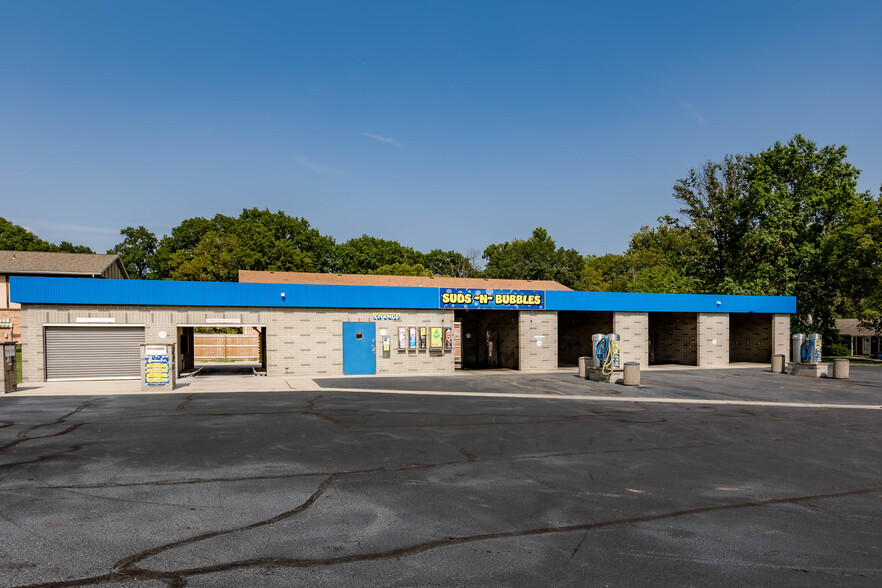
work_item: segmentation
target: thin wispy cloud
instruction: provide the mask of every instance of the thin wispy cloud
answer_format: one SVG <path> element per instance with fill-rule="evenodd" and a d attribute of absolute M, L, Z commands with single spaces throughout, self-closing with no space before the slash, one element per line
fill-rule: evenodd
<path fill-rule="evenodd" d="M 16 224 L 20 224 L 29 231 L 35 234 L 40 231 L 56 231 L 69 232 L 92 233 L 98 233 L 120 235 L 120 229 L 116 228 L 98 227 L 41 220 L 39 221 L 24 220 L 24 221 L 13 220 Z"/>
<path fill-rule="evenodd" d="M 700 126 L 704 126 L 705 123 L 703 115 L 697 111 L 695 107 L 691 104 L 686 102 L 680 102 L 681 105 L 688 110 L 691 115 L 696 119 Z"/>
<path fill-rule="evenodd" d="M 316 164 L 307 160 L 301 156 L 295 156 L 295 159 L 300 165 L 313 172 L 325 175 L 341 175 L 343 172 L 332 168 Z"/>
<path fill-rule="evenodd" d="M 394 139 L 371 133 L 365 132 L 360 133 L 366 137 L 398 147 L 404 149 L 409 149 L 411 148 Z"/>

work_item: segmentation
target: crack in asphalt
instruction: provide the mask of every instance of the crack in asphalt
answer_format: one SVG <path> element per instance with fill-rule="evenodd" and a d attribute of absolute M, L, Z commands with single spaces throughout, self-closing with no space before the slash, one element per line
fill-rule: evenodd
<path fill-rule="evenodd" d="M 43 427 L 65 423 L 67 419 L 73 416 L 88 407 L 92 405 L 92 401 L 85 401 L 77 408 L 48 423 L 42 423 L 29 427 L 17 435 L 15 440 L 0 446 L 0 451 L 4 451 L 25 442 L 34 440 L 51 438 L 65 435 L 75 430 L 85 423 L 74 424 L 59 432 L 51 434 L 39 436 L 30 436 L 31 433 Z"/>
<path fill-rule="evenodd" d="M 478 460 L 477 456 L 469 452 L 465 449 L 460 447 L 459 451 L 462 455 L 466 457 L 468 463 L 469 462 L 474 462 L 478 461 Z"/>
<path fill-rule="evenodd" d="M 477 542 L 586 531 L 602 528 L 631 525 L 680 517 L 750 508 L 760 508 L 785 504 L 801 504 L 813 501 L 834 499 L 880 492 L 882 487 L 863 488 L 830 493 L 803 496 L 776 498 L 706 506 L 631 517 L 574 524 L 432 539 L 388 550 L 324 558 L 252 558 L 205 566 L 163 571 L 137 567 L 134 564 L 164 551 L 222 535 L 238 532 L 272 524 L 309 509 L 337 478 L 333 476 L 324 481 L 308 500 L 296 508 L 271 518 L 237 528 L 210 532 L 166 544 L 135 554 L 117 562 L 114 571 L 105 574 L 69 580 L 22 585 L 16 588 L 61 588 L 130 581 L 155 580 L 181 587 L 188 577 L 249 568 L 309 568 L 408 557 L 432 550 Z"/>
<path fill-rule="evenodd" d="M 43 462 L 63 455 L 77 451 L 82 448 L 80 445 L 75 445 L 65 450 L 42 456 L 29 460 L 17 462 L 4 463 L 0 464 L 0 469 Z"/>
<path fill-rule="evenodd" d="M 193 401 L 195 394 L 191 393 L 185 397 L 185 399 L 176 406 L 174 410 L 179 411 L 179 410 L 183 410 L 189 403 Z"/>
<path fill-rule="evenodd" d="M 250 524 L 232 528 L 207 532 L 146 550 L 118 561 L 113 566 L 114 570 L 129 573 L 140 571 L 135 564 L 163 552 L 173 549 L 220 536 L 249 530 L 276 523 L 289 518 L 306 510 L 316 502 L 339 477 L 338 473 L 334 474 L 324 480 L 308 499 L 293 509 L 279 514 L 273 517 Z"/>
<path fill-rule="evenodd" d="M 273 524 L 294 516 L 308 509 L 342 476 L 416 470 L 476 463 L 507 462 L 587 455 L 663 451 L 709 447 L 714 445 L 691 438 L 695 443 L 682 445 L 480 458 L 460 447 L 459 453 L 467 459 L 429 463 L 407 463 L 335 472 L 310 472 L 293 474 L 165 480 L 137 483 L 27 486 L 26 489 L 91 489 L 266 480 L 325 476 L 324 480 L 307 500 L 295 508 L 269 518 L 238 527 L 210 531 L 148 549 L 119 560 L 108 573 L 88 577 L 20 586 L 25 587 L 83 586 L 118 582 L 155 581 L 178 587 L 186 586 L 189 577 L 247 568 L 306 568 L 407 557 L 435 549 L 476 542 L 560 533 L 585 532 L 570 556 L 574 558 L 592 529 L 649 522 L 682 516 L 745 508 L 759 508 L 783 504 L 799 504 L 817 511 L 825 511 L 810 502 L 880 492 L 882 487 L 877 487 L 823 494 L 751 501 L 700 507 L 634 517 L 574 524 L 432 539 L 388 550 L 323 558 L 251 558 L 203 566 L 163 571 L 140 567 L 139 563 L 161 553 L 220 536 L 238 533 Z M 435 424 L 430 427 L 542 424 L 596 418 L 647 428 L 668 421 L 664 415 L 651 414 L 649 419 L 633 419 L 615 412 L 561 416 L 542 415 L 548 420 L 537 421 L 526 415 L 492 415 L 514 420 L 508 422 Z M 42 427 L 61 424 L 93 403 L 88 400 L 77 408 L 51 422 L 35 425 L 18 434 L 15 440 L 0 447 L 2 451 L 28 441 L 65 435 L 88 423 L 75 423 L 57 433 L 30 436 Z M 320 411 L 315 404 L 322 398 L 320 394 L 308 402 L 306 411 L 286 411 L 256 412 L 252 414 L 295 414 L 310 415 L 343 428 L 365 430 L 424 427 L 420 425 L 366 427 L 346 424 Z M 35 463 L 81 449 L 77 446 L 64 451 L 22 462 L 0 465 L 6 467 Z M 345 409 L 333 409 L 339 412 L 398 414 L 387 411 L 356 411 Z M 711 413 L 718 417 L 753 416 L 757 414 L 734 415 L 729 411 L 720 414 L 714 409 Z M 761 439 L 757 443 L 785 442 L 789 439 Z M 183 410 L 192 399 L 191 395 L 174 409 Z M 877 525 L 853 515 L 841 515 L 868 524 Z M 208 413 L 208 416 L 228 416 L 227 413 Z M 449 415 L 458 417 L 490 415 L 482 413 L 476 415 Z M 650 411 L 645 405 L 640 405 L 641 413 Z M 250 413 L 229 413 L 238 417 Z M 434 416 L 430 413 L 407 413 Z"/>
<path fill-rule="evenodd" d="M 361 475 L 375 473 L 422 470 L 450 466 L 460 466 L 466 463 L 496 463 L 550 459 L 563 457 L 665 451 L 702 448 L 711 445 L 701 442 L 694 444 L 603 450 L 551 453 L 528 455 L 481 458 L 460 450 L 468 461 L 455 460 L 426 463 L 414 463 L 394 464 L 370 468 L 347 470 L 333 472 L 321 471 L 284 474 L 272 474 L 252 476 L 158 480 L 142 482 L 69 485 L 51 485 L 16 487 L 1 489 L 5 491 L 14 491 L 30 489 L 55 489 L 64 490 L 97 489 L 204 484 L 289 479 L 337 475 Z"/>

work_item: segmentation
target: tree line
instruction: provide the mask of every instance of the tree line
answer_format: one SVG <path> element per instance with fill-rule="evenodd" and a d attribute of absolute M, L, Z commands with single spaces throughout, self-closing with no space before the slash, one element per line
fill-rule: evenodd
<path fill-rule="evenodd" d="M 793 328 L 832 335 L 836 316 L 860 317 L 866 325 L 882 333 L 882 187 L 878 196 L 856 190 L 860 171 L 846 161 L 847 148 L 835 145 L 820 147 L 798 134 L 787 143 L 778 142 L 757 154 L 727 155 L 720 161 L 708 161 L 674 183 L 673 195 L 680 209 L 633 234 L 626 252 L 594 256 L 559 247 L 543 227 L 536 228 L 528 238 L 488 245 L 481 253 L 437 250 L 424 253 L 394 241 L 365 235 L 341 243 L 311 227 L 306 219 L 255 208 L 244 209 L 238 217 L 220 215 L 187 219 L 160 238 L 142 226 L 121 229 L 122 241 L 107 252 L 119 254 L 132 279 L 236 281 L 239 270 L 288 271 L 554 280 L 576 290 L 639 292 L 702 293 L 798 296 Z M 91 252 L 88 247 L 46 242 L 21 227 L 0 218 L 0 249 Z"/>

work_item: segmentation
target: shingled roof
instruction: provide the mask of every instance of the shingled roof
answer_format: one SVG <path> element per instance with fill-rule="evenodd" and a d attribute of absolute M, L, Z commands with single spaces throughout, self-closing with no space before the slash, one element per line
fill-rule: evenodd
<path fill-rule="evenodd" d="M 840 335 L 863 336 L 874 336 L 875 334 L 872 330 L 859 326 L 859 319 L 849 318 L 840 318 L 835 320 L 835 325 L 840 334 Z"/>
<path fill-rule="evenodd" d="M 0 274 L 13 275 L 39 275 L 82 276 L 101 277 L 114 263 L 118 263 L 123 276 L 128 276 L 117 254 L 93 254 L 48 252 L 14 251 L 0 250 Z"/>
<path fill-rule="evenodd" d="M 350 285 L 373 286 L 420 287 L 484 289 L 517 290 L 572 290 L 556 281 L 544 280 L 525 280 L 439 277 L 377 275 L 286 272 L 239 270 L 239 282 L 291 284 Z"/>

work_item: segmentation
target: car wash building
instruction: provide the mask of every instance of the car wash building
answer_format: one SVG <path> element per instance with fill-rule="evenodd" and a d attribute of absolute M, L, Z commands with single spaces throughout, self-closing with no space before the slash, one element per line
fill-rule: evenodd
<path fill-rule="evenodd" d="M 592 355 L 591 335 L 595 333 L 619 333 L 622 361 L 639 361 L 642 365 L 671 364 L 718 367 L 738 362 L 769 362 L 772 354 L 788 354 L 790 342 L 789 323 L 797 301 L 790 297 L 652 294 L 572 291 L 552 282 L 442 278 L 420 278 L 419 283 L 404 277 L 381 276 L 387 285 L 356 283 L 366 277 L 323 274 L 325 283 L 309 283 L 308 274 L 242 272 L 251 282 L 229 283 L 10 277 L 11 297 L 22 309 L 23 374 L 25 381 L 117 379 L 140 378 L 142 344 L 175 344 L 174 365 L 177 374 L 194 367 L 193 335 L 195 327 L 252 327 L 260 332 L 260 363 L 268 376 L 298 376 L 447 373 L 459 369 L 505 369 L 537 372 L 575 365 L 580 356 Z"/>

